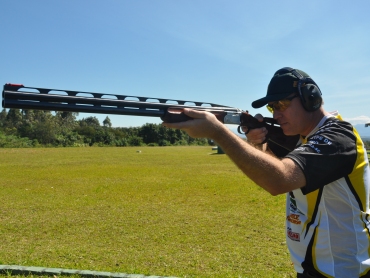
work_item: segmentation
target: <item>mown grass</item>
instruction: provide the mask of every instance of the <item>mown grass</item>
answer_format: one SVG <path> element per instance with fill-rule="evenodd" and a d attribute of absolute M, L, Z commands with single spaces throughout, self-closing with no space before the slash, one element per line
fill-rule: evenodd
<path fill-rule="evenodd" d="M 227 156 L 214 154 L 210 147 L 144 147 L 138 148 L 88 148 L 0 149 L 0 196 L 1 200 L 0 227 L 1 246 L 0 251 L 0 264 L 8 264 L 144 274 L 148 275 L 190 277 L 295 277 L 285 242 L 284 232 L 285 196 L 273 197 L 255 185 L 238 170 Z"/>

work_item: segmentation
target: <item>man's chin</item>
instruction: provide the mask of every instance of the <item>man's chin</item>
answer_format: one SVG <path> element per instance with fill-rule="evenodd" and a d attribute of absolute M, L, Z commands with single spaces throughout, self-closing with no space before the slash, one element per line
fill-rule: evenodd
<path fill-rule="evenodd" d="M 299 135 L 295 132 L 289 132 L 291 133 L 287 132 L 288 133 L 284 132 L 283 132 L 285 136 L 294 136 Z"/>
<path fill-rule="evenodd" d="M 288 129 L 287 127 L 283 125 L 282 127 L 281 125 L 281 127 L 283 131 L 284 135 L 289 136 L 293 136 L 297 135 L 297 133 L 293 131 Z"/>

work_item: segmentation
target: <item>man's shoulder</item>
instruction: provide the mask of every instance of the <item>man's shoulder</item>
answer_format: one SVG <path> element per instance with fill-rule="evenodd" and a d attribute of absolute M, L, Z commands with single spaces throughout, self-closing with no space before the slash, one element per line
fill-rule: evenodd
<path fill-rule="evenodd" d="M 349 136 L 353 135 L 353 128 L 352 124 L 346 121 L 344 121 L 339 115 L 337 116 L 331 116 L 326 119 L 313 135 L 322 134 L 322 133 L 335 134 L 340 133 L 338 134 L 343 134 L 347 136 Z"/>
<path fill-rule="evenodd" d="M 345 121 L 340 118 L 331 116 L 326 118 L 317 129 L 317 130 L 307 137 L 307 143 L 312 144 L 314 143 L 321 148 L 325 146 L 326 151 L 331 152 L 341 149 L 355 148 L 357 139 L 353 127 L 350 123 Z M 321 152 L 324 153 L 324 148 Z"/>

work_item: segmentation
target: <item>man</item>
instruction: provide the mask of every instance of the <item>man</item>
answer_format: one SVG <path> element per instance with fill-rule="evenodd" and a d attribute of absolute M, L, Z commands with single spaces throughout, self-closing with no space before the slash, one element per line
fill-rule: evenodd
<path fill-rule="evenodd" d="M 185 130 L 192 137 L 212 138 L 243 172 L 258 185 L 273 195 L 285 193 L 287 197 L 286 210 L 286 239 L 293 263 L 298 277 L 370 277 L 370 246 L 369 199 L 370 175 L 368 158 L 363 144 L 356 130 L 348 123 L 342 120 L 339 114 L 326 112 L 322 106 L 321 91 L 315 82 L 303 71 L 290 68 L 282 68 L 275 73 L 269 84 L 266 96 L 252 103 L 253 108 L 259 108 L 267 104 L 269 110 L 273 111 L 273 116 L 287 136 L 300 135 L 296 148 L 281 159 L 274 155 L 265 144 L 261 146 L 268 134 L 265 128 L 254 129 L 247 132 L 248 144 L 219 122 L 214 115 L 208 112 L 184 109 L 184 113 L 194 119 L 189 121 L 177 123 L 162 123 L 167 127 Z"/>

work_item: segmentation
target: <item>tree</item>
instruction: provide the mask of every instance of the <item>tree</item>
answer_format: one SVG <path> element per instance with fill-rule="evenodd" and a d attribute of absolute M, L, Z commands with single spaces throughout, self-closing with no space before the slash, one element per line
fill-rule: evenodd
<path fill-rule="evenodd" d="M 148 124 L 143 125 L 140 129 L 138 136 L 142 138 L 142 141 L 146 144 L 154 143 L 158 143 L 159 139 L 159 129 L 157 125 L 156 124 L 152 124 L 146 123 Z"/>
<path fill-rule="evenodd" d="M 78 115 L 78 113 L 74 112 L 69 112 L 63 111 L 65 112 L 56 112 L 56 114 L 55 116 L 59 124 L 62 126 L 70 129 L 75 127 L 76 125 L 76 118 Z"/>
<path fill-rule="evenodd" d="M 35 123 L 36 122 L 46 122 L 52 119 L 53 117 L 52 113 L 49 111 L 37 110 L 33 110 L 33 115 Z"/>
<path fill-rule="evenodd" d="M 22 123 L 22 115 L 20 109 L 15 109 L 11 108 L 8 113 L 6 117 L 6 125 L 10 127 L 13 127 L 18 128 Z"/>
<path fill-rule="evenodd" d="M 81 127 L 84 126 L 96 127 L 100 127 L 100 123 L 98 119 L 94 116 L 89 116 L 91 117 L 83 118 L 83 119 L 79 121 L 79 123 Z"/>
<path fill-rule="evenodd" d="M 31 110 L 25 109 L 23 110 L 22 111 L 23 119 L 23 123 L 26 123 L 31 125 L 34 124 L 35 120 L 35 115 L 34 110 Z"/>
<path fill-rule="evenodd" d="M 45 145 L 55 145 L 57 133 L 55 131 L 55 125 L 50 121 L 43 121 L 45 122 L 40 122 L 35 125 L 33 136 L 29 139 L 37 139 L 38 142 Z"/>
<path fill-rule="evenodd" d="M 6 123 L 7 113 L 6 109 L 3 109 L 0 114 L 0 128 L 5 126 Z"/>
<path fill-rule="evenodd" d="M 103 122 L 103 126 L 107 127 L 111 127 L 112 125 L 110 118 L 107 116 Z"/>
<path fill-rule="evenodd" d="M 68 112 L 65 111 L 61 112 L 56 112 L 54 119 L 56 125 L 55 129 L 56 133 L 56 142 L 58 145 L 67 146 L 72 146 L 77 142 L 82 143 L 81 138 L 78 133 L 74 131 L 78 124 L 76 120 L 78 113 L 72 112 Z"/>

